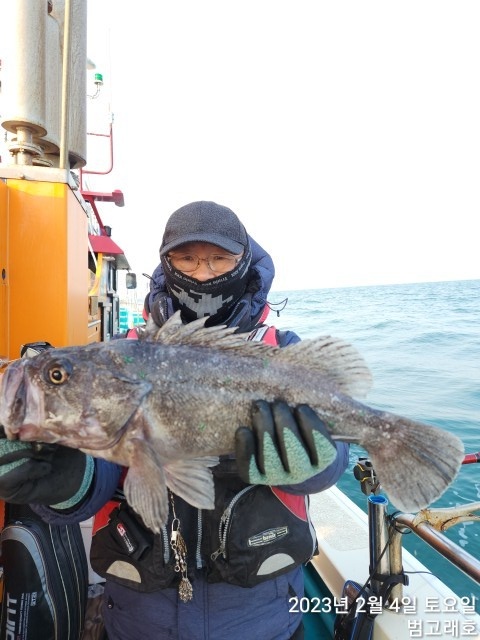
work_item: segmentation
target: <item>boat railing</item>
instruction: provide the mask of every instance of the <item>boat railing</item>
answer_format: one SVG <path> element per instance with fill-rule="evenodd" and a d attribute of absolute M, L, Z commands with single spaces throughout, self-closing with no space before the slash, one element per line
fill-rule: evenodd
<path fill-rule="evenodd" d="M 386 509 L 389 501 L 379 493 L 380 487 L 373 468 L 368 459 L 361 457 L 354 471 L 354 475 L 360 482 L 362 490 L 368 497 L 368 511 L 370 558 L 370 578 L 372 591 L 377 595 L 386 591 L 385 584 L 389 584 L 387 601 L 401 601 L 405 582 L 401 579 L 403 572 L 402 551 L 404 534 L 409 531 L 419 537 L 475 582 L 480 585 L 480 561 L 442 533 L 454 525 L 465 522 L 480 521 L 480 502 L 473 502 L 456 507 L 434 509 L 426 508 L 415 514 L 398 512 L 388 515 Z"/>
<path fill-rule="evenodd" d="M 390 544 L 390 572 L 394 575 L 399 573 L 402 568 L 402 542 L 403 534 L 409 530 L 419 537 L 474 581 L 480 584 L 480 561 L 444 535 L 442 531 L 461 522 L 480 521 L 480 516 L 474 513 L 480 510 L 480 501 L 462 506 L 443 509 L 425 509 L 416 514 L 396 513 L 389 517 L 392 534 Z M 403 586 L 400 582 L 392 588 L 391 597 L 401 599 L 403 594 Z"/>

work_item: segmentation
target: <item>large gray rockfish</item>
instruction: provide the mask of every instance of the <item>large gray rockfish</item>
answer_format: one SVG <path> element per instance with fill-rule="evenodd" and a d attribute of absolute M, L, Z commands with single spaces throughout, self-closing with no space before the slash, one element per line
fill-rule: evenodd
<path fill-rule="evenodd" d="M 129 467 L 124 487 L 128 502 L 141 516 L 147 526 L 158 532 L 168 513 L 167 487 L 197 508 L 213 509 L 213 482 L 210 467 L 217 463 L 217 456 L 234 452 L 235 430 L 240 426 L 251 426 L 251 408 L 253 400 L 282 400 L 293 406 L 306 403 L 323 419 L 333 438 L 360 444 L 368 453 L 381 485 L 397 508 L 407 512 L 422 509 L 438 498 L 455 478 L 465 453 L 461 441 L 445 430 L 372 408 L 353 399 L 351 395 L 364 396 L 371 386 L 371 374 L 356 349 L 333 337 L 320 337 L 282 348 L 245 340 L 245 336 L 223 327 L 205 328 L 203 319 L 183 325 L 177 313 L 160 330 L 149 323 L 141 340 L 122 339 L 82 346 L 51 349 L 29 359 L 13 361 L 4 373 L 0 395 L 0 421 L 10 439 L 62 444 Z"/>

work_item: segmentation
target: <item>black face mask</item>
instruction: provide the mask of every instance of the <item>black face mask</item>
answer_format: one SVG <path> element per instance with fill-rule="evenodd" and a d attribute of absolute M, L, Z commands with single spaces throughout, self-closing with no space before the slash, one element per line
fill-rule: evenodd
<path fill-rule="evenodd" d="M 228 316 L 234 306 L 246 291 L 251 260 L 251 251 L 249 246 L 233 271 L 202 282 L 173 268 L 166 256 L 161 257 L 167 288 L 173 302 L 174 309 L 181 311 L 182 319 L 187 322 L 207 316 L 209 317 L 207 324 L 211 326 L 222 323 Z"/>

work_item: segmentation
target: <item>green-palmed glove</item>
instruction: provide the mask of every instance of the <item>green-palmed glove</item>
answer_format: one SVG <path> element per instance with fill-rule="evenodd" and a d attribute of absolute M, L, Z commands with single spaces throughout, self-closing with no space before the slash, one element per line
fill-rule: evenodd
<path fill-rule="evenodd" d="M 92 458 L 80 451 L 57 445 L 40 445 L 0 438 L 0 499 L 17 504 L 42 504 L 49 505 L 56 509 L 67 509 L 79 503 L 86 494 L 93 478 L 94 464 Z"/>
<path fill-rule="evenodd" d="M 336 459 L 337 449 L 326 429 L 324 423 L 308 405 L 301 405 L 293 410 L 284 402 L 274 402 L 270 404 L 264 401 L 256 401 L 252 407 L 252 428 L 240 427 L 236 432 L 236 456 L 239 475 L 248 484 L 283 485 L 300 483 L 324 470 Z"/>

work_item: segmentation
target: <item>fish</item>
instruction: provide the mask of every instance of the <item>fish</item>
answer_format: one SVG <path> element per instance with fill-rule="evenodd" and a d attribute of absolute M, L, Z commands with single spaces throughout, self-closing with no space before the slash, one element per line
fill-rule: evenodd
<path fill-rule="evenodd" d="M 361 402 L 373 385 L 372 374 L 357 348 L 342 339 L 330 336 L 310 338 L 282 348 L 246 339 L 246 335 L 224 326 L 206 327 L 204 318 L 183 325 L 178 311 L 159 329 L 150 318 L 139 340 L 119 339 L 85 345 L 49 349 L 31 358 L 12 361 L 3 375 L 0 396 L 0 423 L 9 439 L 64 445 L 128 467 L 123 489 L 128 502 L 152 531 L 159 532 L 168 517 L 168 489 L 199 509 L 212 509 L 215 503 L 212 470 L 221 456 L 235 452 L 235 432 L 239 426 L 250 427 L 253 401 L 285 401 L 291 408 L 306 403 L 318 414 L 333 439 L 355 443 L 367 451 L 381 486 L 398 510 L 415 513 L 439 498 L 455 478 L 465 455 L 462 441 L 449 431 L 368 406 Z"/>

